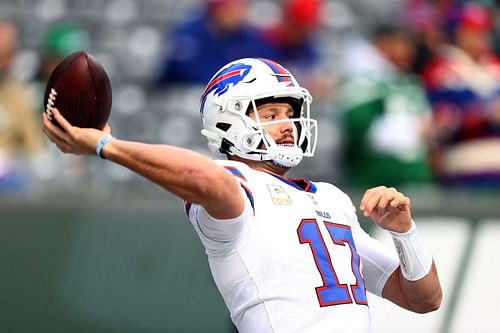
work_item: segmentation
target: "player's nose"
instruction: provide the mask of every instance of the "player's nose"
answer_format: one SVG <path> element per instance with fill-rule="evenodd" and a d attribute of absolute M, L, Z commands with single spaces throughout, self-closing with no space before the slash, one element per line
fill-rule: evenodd
<path fill-rule="evenodd" d="M 280 124 L 280 133 L 285 133 L 290 132 L 288 133 L 293 133 L 293 126 L 292 122 L 287 121 Z"/>

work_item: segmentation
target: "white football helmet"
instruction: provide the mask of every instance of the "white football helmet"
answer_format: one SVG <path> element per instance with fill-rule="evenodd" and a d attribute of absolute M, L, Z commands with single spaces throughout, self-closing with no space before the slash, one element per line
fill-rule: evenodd
<path fill-rule="evenodd" d="M 317 121 L 310 118 L 310 106 L 312 98 L 309 92 L 300 86 L 287 69 L 272 60 L 260 58 L 245 58 L 231 62 L 219 70 L 212 78 L 206 87 L 201 98 L 201 105 L 200 109 L 203 127 L 201 133 L 208 138 L 208 146 L 215 155 L 235 155 L 245 159 L 266 161 L 271 160 L 280 165 L 287 168 L 294 167 L 299 164 L 304 156 L 309 157 L 314 155 L 317 139 Z M 282 120 L 263 122 L 258 121 L 257 104 L 264 99 L 268 101 L 285 101 L 290 103 L 294 110 L 293 118 Z M 294 144 L 278 145 L 265 130 L 267 126 L 290 121 L 294 130 Z M 255 111 L 256 120 L 251 119 L 248 115 L 251 110 Z"/>

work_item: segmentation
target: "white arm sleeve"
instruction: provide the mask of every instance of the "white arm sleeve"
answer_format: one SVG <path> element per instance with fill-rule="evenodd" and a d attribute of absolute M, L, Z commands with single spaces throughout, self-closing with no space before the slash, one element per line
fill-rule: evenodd
<path fill-rule="evenodd" d="M 356 222 L 355 227 L 353 227 L 353 236 L 357 250 L 361 258 L 362 268 L 362 272 L 367 290 L 376 295 L 382 297 L 382 291 L 388 279 L 399 265 L 399 261 L 397 255 L 390 249 L 379 241 L 371 237 L 360 227 L 359 222 Z"/>
<path fill-rule="evenodd" d="M 399 265 L 399 260 L 396 253 L 393 250 L 369 235 L 361 228 L 356 213 L 356 208 L 347 194 L 341 192 L 338 200 L 342 200 L 345 208 L 344 212 L 346 216 L 351 222 L 351 228 L 356 249 L 361 259 L 361 273 L 364 279 L 366 288 L 368 291 L 378 296 L 382 297 L 382 291 L 388 279 Z M 337 195 L 341 191 L 337 189 Z"/>

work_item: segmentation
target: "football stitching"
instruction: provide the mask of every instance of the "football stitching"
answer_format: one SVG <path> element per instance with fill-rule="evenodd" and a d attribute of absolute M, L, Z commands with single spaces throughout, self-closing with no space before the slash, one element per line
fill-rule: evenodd
<path fill-rule="evenodd" d="M 51 88 L 46 107 L 46 111 L 49 120 L 51 120 L 53 119 L 52 114 L 53 116 L 52 109 L 54 107 L 57 94 L 57 93 L 55 89 Z"/>

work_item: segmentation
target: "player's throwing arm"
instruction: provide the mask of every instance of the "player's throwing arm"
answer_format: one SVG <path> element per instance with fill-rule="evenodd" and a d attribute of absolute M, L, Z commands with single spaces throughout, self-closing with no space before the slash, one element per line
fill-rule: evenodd
<path fill-rule="evenodd" d="M 115 139 L 109 140 L 103 145 L 103 138 L 110 138 L 110 128 L 107 124 L 103 131 L 92 128 L 81 128 L 73 126 L 62 116 L 58 109 L 54 107 L 52 114 L 59 127 L 49 120 L 47 114 L 43 114 L 43 131 L 47 136 L 62 152 L 80 155 L 91 155 L 98 154 L 101 158 L 105 158 L 126 167 L 156 183 L 175 195 L 187 201 L 200 204 L 213 216 L 219 218 L 232 218 L 238 216 L 242 213 L 244 205 L 243 197 L 234 194 L 240 193 L 239 186 L 230 172 L 218 165 L 208 157 L 186 149 L 165 145 L 155 145 Z M 100 146 L 100 151 L 96 151 Z"/>

